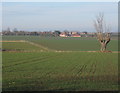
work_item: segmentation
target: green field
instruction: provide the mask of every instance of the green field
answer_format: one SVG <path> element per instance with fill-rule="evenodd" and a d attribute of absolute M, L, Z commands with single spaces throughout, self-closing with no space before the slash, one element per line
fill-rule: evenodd
<path fill-rule="evenodd" d="M 9 43 L 11 42 L 4 42 L 3 45 L 3 49 L 10 50 L 17 49 L 15 51 L 6 51 L 2 53 L 3 66 L 3 91 L 19 91 L 23 90 L 30 91 L 34 91 L 55 90 L 60 90 L 87 91 L 89 90 L 94 91 L 94 90 L 107 91 L 105 90 L 111 91 L 118 90 L 118 53 L 114 53 L 88 52 L 87 51 L 99 51 L 99 44 L 95 38 L 65 38 L 35 37 L 34 36 L 28 37 L 23 37 L 19 36 L 13 37 L 15 36 L 3 37 L 3 40 L 24 40 L 29 41 L 34 43 L 32 44 L 28 42 L 18 42 L 20 43 L 15 42 Z M 111 41 L 108 47 L 108 50 L 113 51 L 117 51 L 118 40 L 111 40 Z M 46 49 L 50 50 L 51 51 L 46 51 Z M 38 51 L 42 49 L 44 51 Z M 81 51 L 85 51 L 87 52 L 79 52 Z M 43 47 L 45 47 L 45 51 L 44 49 Z M 17 48 L 18 49 L 21 51 L 18 51 Z M 27 50 L 27 52 L 24 51 Z M 55 51 L 58 50 L 60 51 Z"/>
<path fill-rule="evenodd" d="M 78 36 L 78 38 L 74 38 L 73 36 L 73 38 L 69 37 L 68 38 L 54 37 L 47 37 L 31 36 L 5 36 L 1 39 L 6 40 L 22 40 L 20 39 L 30 41 L 41 45 L 47 48 L 55 50 L 68 51 L 99 51 L 100 49 L 100 45 L 96 38 L 92 38 L 88 37 L 89 38 L 83 37 L 79 38 Z M 118 40 L 116 39 L 112 40 L 111 40 L 107 47 L 108 47 L 108 50 L 113 51 L 118 51 Z"/>
<path fill-rule="evenodd" d="M 26 42 L 3 42 L 2 45 L 3 48 L 2 49 L 10 50 L 13 51 L 11 50 L 16 51 L 32 51 L 30 50 L 35 51 L 42 51 L 40 50 L 46 51 L 44 49 L 30 44 Z"/>

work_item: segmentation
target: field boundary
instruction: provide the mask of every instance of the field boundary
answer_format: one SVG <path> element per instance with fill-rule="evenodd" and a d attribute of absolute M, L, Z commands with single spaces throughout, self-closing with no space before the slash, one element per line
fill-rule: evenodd
<path fill-rule="evenodd" d="M 46 51 L 54 51 L 56 50 L 50 49 L 39 44 L 34 43 L 34 42 L 24 40 L 26 41 L 23 42 L 26 42 L 37 47 L 39 47 L 45 50 Z"/>
<path fill-rule="evenodd" d="M 65 53 L 78 52 L 79 52 L 83 53 L 81 52 L 86 53 L 120 53 L 120 51 L 116 51 L 108 52 L 101 52 L 95 51 L 97 52 L 91 51 L 50 51 L 52 52 Z M 22 51 L 10 50 L 5 51 L 8 52 L 13 52 L 17 53 L 18 51 L 18 53 L 23 52 L 23 53 L 32 52 L 50 52 L 48 51 L 35 51 L 37 50 L 33 51 L 28 51 L 26 50 Z"/>
<path fill-rule="evenodd" d="M 41 48 L 46 51 L 55 51 L 57 50 L 50 49 L 39 44 L 37 44 L 33 42 L 25 40 L 7 40 L 3 41 L 0 41 L 1 42 L 24 42 L 35 46 Z"/>
<path fill-rule="evenodd" d="M 96 51 L 58 51 L 60 50 L 56 51 L 57 52 L 91 52 L 89 53 L 93 52 L 94 54 L 94 52 L 103 53 L 120 53 L 120 51 L 112 51 L 108 52 L 110 51 L 106 52 Z"/>
<path fill-rule="evenodd" d="M 0 41 L 1 42 L 25 42 L 25 40 L 6 40 L 8 41 L 4 40 L 6 41 Z"/>
<path fill-rule="evenodd" d="M 44 51 L 52 51 L 52 52 L 88 52 L 89 53 L 90 52 L 90 53 L 93 52 L 94 53 L 94 52 L 98 52 L 98 53 L 120 53 L 120 51 L 106 51 L 106 52 L 101 52 L 101 51 L 63 51 L 63 50 L 54 50 L 54 49 L 50 49 L 46 47 L 41 45 L 33 42 L 35 42 L 27 41 L 27 40 L 4 40 L 4 41 L 0 41 L 0 42 L 25 42 L 29 44 L 33 45 L 40 48 L 42 48 Z M 19 51 L 19 52 L 41 52 L 41 51 Z M 8 52 L 15 52 L 15 51 L 12 50 Z M 16 51 L 16 52 L 18 52 Z"/>

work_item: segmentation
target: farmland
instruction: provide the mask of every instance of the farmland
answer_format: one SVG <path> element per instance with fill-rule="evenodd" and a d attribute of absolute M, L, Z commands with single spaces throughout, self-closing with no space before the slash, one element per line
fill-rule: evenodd
<path fill-rule="evenodd" d="M 52 37 L 47 37 L 31 36 L 4 36 L 2 39 L 4 40 L 2 41 L 7 40 L 22 40 L 20 39 L 30 41 L 41 45 L 47 48 L 55 50 L 68 51 L 99 51 L 100 47 L 99 42 L 95 39 L 97 38 L 89 38 L 91 37 L 85 38 L 86 37 L 78 38 L 70 38 L 72 37 L 68 38 Z M 117 38 L 112 40 L 111 40 L 109 44 L 108 45 L 108 50 L 114 51 L 118 51 L 118 42 Z"/>
<path fill-rule="evenodd" d="M 33 45 L 31 45 L 25 42 L 5 42 L 1 43 L 3 44 L 3 49 L 12 50 L 18 51 L 22 50 L 23 51 L 28 51 L 26 50 L 30 51 L 32 48 L 33 52 L 34 50 L 38 51 L 39 49 L 39 51 L 43 49 L 38 47 L 37 47 Z M 9 45 L 9 46 L 8 47 L 8 45 Z"/>
<path fill-rule="evenodd" d="M 28 42 L 3 42 L 2 46 L 4 50 L 9 50 L 2 53 L 3 66 L 3 91 L 18 91 L 22 90 L 31 91 L 57 90 L 71 90 L 76 91 L 101 90 L 105 91 L 108 90 L 115 91 L 113 90 L 118 90 L 118 53 L 114 53 L 88 52 L 86 51 L 99 51 L 99 45 L 98 41 L 94 38 L 70 38 L 42 37 L 38 37 L 30 36 L 32 37 L 14 36 L 5 36 L 4 38 L 3 36 L 3 41 L 7 41 L 24 40 Z M 118 51 L 118 40 L 112 40 L 108 46 L 108 50 L 113 51 Z M 84 52 L 79 52 L 82 51 Z"/>

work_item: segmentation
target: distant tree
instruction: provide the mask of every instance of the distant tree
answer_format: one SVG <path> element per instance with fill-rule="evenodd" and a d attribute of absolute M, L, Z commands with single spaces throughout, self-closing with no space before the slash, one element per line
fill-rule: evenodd
<path fill-rule="evenodd" d="M 58 36 L 62 33 L 58 30 L 56 30 L 53 32 L 54 36 Z"/>
<path fill-rule="evenodd" d="M 97 34 L 97 38 L 101 45 L 101 49 L 102 53 L 104 51 L 106 51 L 107 44 L 109 43 L 111 39 L 109 38 L 111 38 L 110 35 L 111 37 L 110 30 L 110 26 L 106 26 L 106 24 L 104 20 L 104 14 L 103 13 L 99 13 L 99 14 L 94 22 L 94 26 L 96 31 L 97 31 L 96 36 Z"/>
<path fill-rule="evenodd" d="M 14 28 L 13 31 L 16 32 L 18 31 L 17 28 Z"/>
<path fill-rule="evenodd" d="M 7 30 L 9 33 L 11 31 L 9 27 L 8 26 Z"/>
<path fill-rule="evenodd" d="M 36 32 L 31 32 L 31 35 L 35 35 L 35 36 L 39 34 L 35 31 Z"/>
<path fill-rule="evenodd" d="M 87 31 L 82 32 L 86 34 L 87 34 Z"/>
<path fill-rule="evenodd" d="M 64 32 L 67 36 L 69 33 L 69 31 L 68 30 L 64 30 Z"/>

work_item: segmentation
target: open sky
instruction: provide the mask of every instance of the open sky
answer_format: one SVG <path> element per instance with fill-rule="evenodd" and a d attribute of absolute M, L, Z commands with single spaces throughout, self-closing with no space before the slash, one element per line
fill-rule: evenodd
<path fill-rule="evenodd" d="M 82 31 L 86 31 L 90 32 L 94 31 L 93 20 L 95 19 L 99 12 L 103 12 L 105 17 L 106 23 L 111 25 L 112 31 L 117 31 L 118 27 L 118 3 L 116 2 L 3 2 L 2 5 L 2 23 L 3 29 L 7 29 L 9 26 L 11 29 L 16 28 L 19 30 L 27 30 L 31 31 L 35 30 L 39 31 L 54 30 L 61 30 L 61 31 L 65 30 L 69 30 L 74 31 L 72 30 Z"/>

